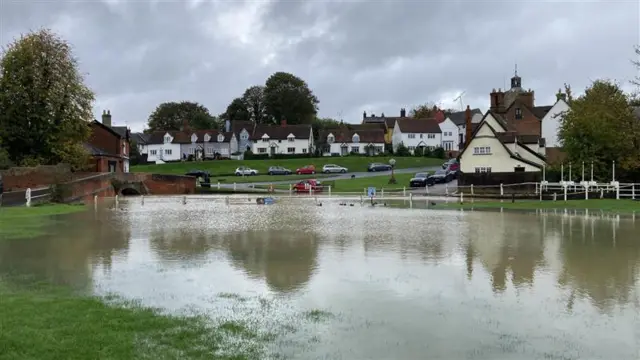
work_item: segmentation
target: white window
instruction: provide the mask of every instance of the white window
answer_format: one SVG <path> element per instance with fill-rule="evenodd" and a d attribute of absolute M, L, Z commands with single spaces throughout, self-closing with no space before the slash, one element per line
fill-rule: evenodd
<path fill-rule="evenodd" d="M 196 134 L 194 132 L 191 137 L 191 142 L 196 142 L 198 139 Z"/>
<path fill-rule="evenodd" d="M 475 173 L 491 173 L 491 167 L 476 167 L 475 169 Z"/>
<path fill-rule="evenodd" d="M 360 146 L 352 146 L 351 148 L 351 152 L 358 153 L 360 152 L 359 147 Z"/>
<path fill-rule="evenodd" d="M 167 143 L 171 142 L 171 138 L 170 136 L 166 136 L 164 140 L 166 144 Z"/>
<path fill-rule="evenodd" d="M 486 155 L 491 154 L 491 149 L 489 146 L 485 146 L 483 147 L 474 147 L 474 155 Z"/>
<path fill-rule="evenodd" d="M 219 134 L 217 140 L 219 142 L 223 142 L 225 138 L 223 134 Z"/>
<path fill-rule="evenodd" d="M 408 149 L 409 151 L 413 151 L 417 148 L 414 146 L 409 146 Z"/>
<path fill-rule="evenodd" d="M 408 133 L 408 138 L 411 139 L 415 139 L 416 135 L 417 134 L 410 133 L 409 135 Z"/>
<path fill-rule="evenodd" d="M 150 155 L 156 156 L 157 154 L 157 150 L 149 150 Z"/>
<path fill-rule="evenodd" d="M 420 134 L 419 138 L 422 139 L 423 138 L 423 134 Z"/>
<path fill-rule="evenodd" d="M 211 138 L 209 134 L 205 134 L 204 136 L 204 140 L 205 142 L 209 142 Z"/>
<path fill-rule="evenodd" d="M 305 148 L 303 148 L 302 151 L 303 154 L 306 154 L 307 153 L 307 149 Z"/>
<path fill-rule="evenodd" d="M 262 138 L 263 143 L 264 142 L 268 142 L 269 140 L 269 138 Z"/>
<path fill-rule="evenodd" d="M 172 149 L 165 149 L 164 151 L 165 155 L 172 155 Z"/>
<path fill-rule="evenodd" d="M 331 134 L 327 136 L 327 143 L 331 144 L 332 143 L 335 141 L 335 137 Z"/>
<path fill-rule="evenodd" d="M 213 155 L 214 152 L 212 147 L 207 147 L 206 150 L 207 154 L 212 155 Z"/>
<path fill-rule="evenodd" d="M 258 153 L 266 153 L 266 150 L 268 149 L 264 148 L 258 148 Z"/>
<path fill-rule="evenodd" d="M 435 139 L 435 134 L 427 134 L 427 137 L 430 139 Z"/>
<path fill-rule="evenodd" d="M 193 155 L 195 153 L 195 149 L 194 147 L 190 147 L 189 150 L 189 154 Z"/>
<path fill-rule="evenodd" d="M 383 146 L 375 146 L 375 152 L 378 153 L 382 153 L 383 151 Z"/>
<path fill-rule="evenodd" d="M 295 147 L 289 147 L 287 150 L 288 153 L 295 153 Z"/>
<path fill-rule="evenodd" d="M 222 156 L 223 153 L 224 155 L 228 154 L 228 150 L 229 152 L 228 148 L 223 148 L 225 147 L 221 148 L 219 152 Z"/>
<path fill-rule="evenodd" d="M 442 147 L 446 150 L 453 150 L 453 142 L 451 141 L 444 141 Z"/>
<path fill-rule="evenodd" d="M 247 133 L 243 133 L 242 135 L 241 133 L 241 138 L 242 140 L 246 140 L 248 139 L 248 135 Z"/>
<path fill-rule="evenodd" d="M 359 139 L 359 135 L 355 134 L 354 134 L 352 138 L 352 141 L 355 143 L 359 143 L 360 137 Z"/>
<path fill-rule="evenodd" d="M 295 137 L 292 135 L 291 135 L 287 138 L 289 142 L 293 142 L 295 141 Z"/>

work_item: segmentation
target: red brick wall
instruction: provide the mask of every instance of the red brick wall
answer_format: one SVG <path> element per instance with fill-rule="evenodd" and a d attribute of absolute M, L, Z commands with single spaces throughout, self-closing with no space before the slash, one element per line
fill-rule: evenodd
<path fill-rule="evenodd" d="M 2 174 L 4 183 L 5 191 L 17 190 L 21 189 L 42 187 L 57 183 L 69 181 L 74 178 L 68 165 L 59 164 L 61 165 L 49 166 L 23 167 L 16 167 L 0 172 Z"/>
<path fill-rule="evenodd" d="M 146 174 L 146 179 L 144 180 L 144 184 L 149 190 L 152 195 L 165 195 L 188 194 L 194 194 L 196 187 L 196 178 L 194 177 L 171 175 L 166 175 Z"/>
<path fill-rule="evenodd" d="M 89 202 L 93 200 L 94 195 L 98 195 L 100 197 L 104 197 L 115 196 L 112 184 L 113 174 L 100 174 L 72 181 L 64 185 L 64 196 L 66 200 L 80 201 Z"/>
<path fill-rule="evenodd" d="M 121 141 L 120 137 L 112 133 L 100 125 L 92 122 L 91 126 L 92 130 L 91 135 L 88 142 L 92 145 L 109 153 L 117 155 L 121 153 Z"/>
<path fill-rule="evenodd" d="M 508 123 L 509 127 L 515 130 L 520 134 L 525 135 L 531 135 L 531 134 L 540 136 L 541 132 L 541 121 L 525 106 L 518 100 L 516 100 L 516 104 L 514 104 L 504 116 Z M 516 119 L 515 113 L 517 108 L 521 109 L 522 115 L 522 119 Z"/>

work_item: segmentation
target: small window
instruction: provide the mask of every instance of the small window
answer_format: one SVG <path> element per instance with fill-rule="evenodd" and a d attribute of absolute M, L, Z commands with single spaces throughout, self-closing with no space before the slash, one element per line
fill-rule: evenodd
<path fill-rule="evenodd" d="M 266 153 L 266 148 L 258 148 L 258 153 Z"/>
<path fill-rule="evenodd" d="M 359 153 L 360 152 L 359 150 L 359 146 L 352 146 L 351 149 L 351 151 L 355 153 Z"/>
<path fill-rule="evenodd" d="M 172 150 L 170 149 L 165 149 L 165 155 L 172 155 Z"/>
<path fill-rule="evenodd" d="M 289 147 L 287 150 L 288 153 L 295 153 L 295 147 Z"/>
<path fill-rule="evenodd" d="M 150 151 L 150 155 L 155 155 L 153 156 L 157 155 L 157 150 L 150 150 L 149 153 Z"/>
<path fill-rule="evenodd" d="M 328 135 L 327 138 L 327 143 L 331 144 L 332 143 L 336 140 L 335 139 L 333 135 Z"/>
<path fill-rule="evenodd" d="M 354 143 L 358 143 L 360 139 L 359 136 L 360 135 L 354 134 L 352 138 L 352 140 Z"/>
<path fill-rule="evenodd" d="M 302 151 L 303 154 L 306 154 L 307 153 L 307 149 L 305 148 L 303 148 Z"/>
<path fill-rule="evenodd" d="M 515 111 L 515 117 L 517 120 L 521 120 L 522 118 L 523 117 L 521 108 L 516 108 Z"/>
<path fill-rule="evenodd" d="M 408 133 L 408 138 L 410 139 L 414 139 L 416 136 L 416 134 L 410 133 L 409 135 Z"/>

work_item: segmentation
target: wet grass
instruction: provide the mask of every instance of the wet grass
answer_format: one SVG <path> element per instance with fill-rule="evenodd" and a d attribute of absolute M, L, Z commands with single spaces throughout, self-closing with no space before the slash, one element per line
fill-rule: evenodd
<path fill-rule="evenodd" d="M 46 228 L 56 222 L 55 216 L 84 211 L 86 207 L 81 205 L 46 204 L 37 206 L 29 207 L 24 206 L 18 207 L 6 207 L 0 208 L 0 240 L 9 240 L 29 238 L 40 236 L 46 234 Z"/>
<path fill-rule="evenodd" d="M 329 185 L 332 185 L 332 193 L 351 192 L 358 192 L 365 194 L 364 189 L 370 187 L 375 187 L 378 196 L 380 196 L 380 192 L 384 189 L 386 191 L 402 191 L 405 186 L 408 191 L 410 179 L 414 177 L 416 173 L 409 173 L 395 174 L 396 184 L 389 184 L 390 176 L 390 172 L 384 175 L 369 177 L 354 178 L 331 181 L 331 184 L 327 183 Z"/>
<path fill-rule="evenodd" d="M 467 209 L 497 209 L 501 208 L 519 210 L 554 209 L 589 210 L 599 210 L 611 213 L 627 213 L 640 212 L 640 201 L 629 200 L 627 199 L 622 200 L 608 199 L 592 199 L 588 200 L 549 201 L 529 200 L 517 200 L 513 202 L 506 200 L 504 202 L 476 200 L 472 202 L 468 200 L 461 204 L 459 202 L 441 203 L 437 204 L 434 208 Z"/>
<path fill-rule="evenodd" d="M 203 317 L 193 316 L 185 317 L 164 315 L 157 310 L 141 306 L 134 302 L 123 301 L 113 296 L 103 298 L 78 296 L 67 290 L 40 284 L 24 286 L 13 286 L 0 279 L 0 296 L 2 303 L 0 310 L 0 360 L 50 359 L 81 360 L 88 359 L 256 359 L 261 358 L 261 342 L 274 339 L 263 335 L 246 323 L 235 321 L 227 321 L 217 324 Z"/>
<path fill-rule="evenodd" d="M 334 315 L 329 312 L 323 311 L 324 310 L 315 309 L 306 312 L 303 314 L 305 318 L 313 322 L 317 322 L 324 321 L 324 320 L 332 318 L 333 316 Z"/>

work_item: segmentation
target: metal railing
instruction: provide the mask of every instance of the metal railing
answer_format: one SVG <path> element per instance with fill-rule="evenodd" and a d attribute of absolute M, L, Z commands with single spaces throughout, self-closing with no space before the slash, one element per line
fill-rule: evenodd
<path fill-rule="evenodd" d="M 41 188 L 33 190 L 30 188 L 23 190 L 13 191 L 0 194 L 0 206 L 6 207 L 15 206 L 25 206 L 30 207 L 33 203 L 38 204 L 47 202 L 51 200 L 52 194 L 51 190 L 48 186 L 47 188 Z"/>

